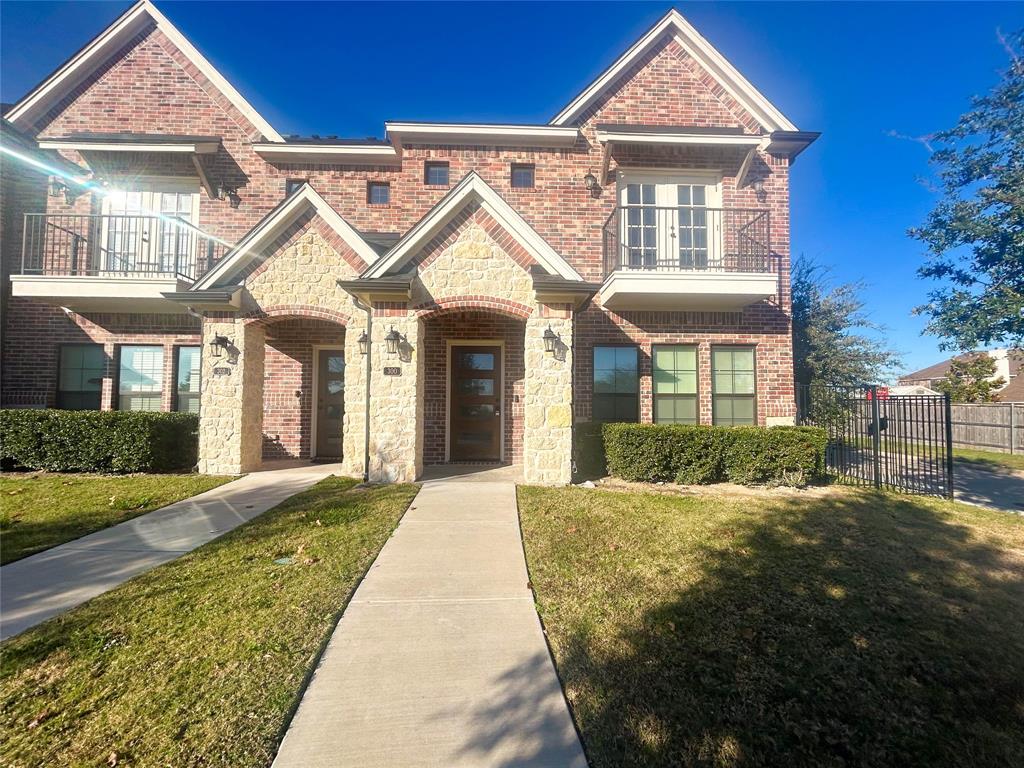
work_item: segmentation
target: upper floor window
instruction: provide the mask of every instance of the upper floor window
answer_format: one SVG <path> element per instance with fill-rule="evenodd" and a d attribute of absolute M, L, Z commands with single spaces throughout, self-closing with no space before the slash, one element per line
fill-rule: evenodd
<path fill-rule="evenodd" d="M 432 186 L 449 186 L 449 162 L 427 161 L 424 167 L 424 184 Z"/>
<path fill-rule="evenodd" d="M 120 348 L 120 354 L 118 384 L 118 409 L 128 411 L 161 411 L 162 407 L 164 350 L 162 346 L 125 345 Z"/>
<path fill-rule="evenodd" d="M 285 185 L 285 196 L 289 197 L 297 190 L 307 183 L 307 179 L 297 179 L 293 178 L 291 179 L 287 179 Z"/>
<path fill-rule="evenodd" d="M 593 376 L 592 419 L 597 422 L 637 422 L 639 417 L 639 402 L 638 351 L 636 346 L 595 346 L 593 352 Z"/>
<path fill-rule="evenodd" d="M 712 400 L 713 422 L 717 425 L 756 425 L 756 394 L 755 351 L 753 346 L 712 346 Z"/>
<path fill-rule="evenodd" d="M 367 203 L 373 205 L 385 205 L 390 203 L 390 183 L 386 182 L 372 181 L 367 182 Z"/>
<path fill-rule="evenodd" d="M 58 371 L 57 408 L 71 410 L 99 410 L 101 406 L 102 383 L 106 360 L 103 346 L 98 344 L 61 344 Z"/>
<path fill-rule="evenodd" d="M 535 168 L 534 164 L 514 163 L 511 166 L 511 187 L 516 188 L 533 188 L 535 185 Z"/>

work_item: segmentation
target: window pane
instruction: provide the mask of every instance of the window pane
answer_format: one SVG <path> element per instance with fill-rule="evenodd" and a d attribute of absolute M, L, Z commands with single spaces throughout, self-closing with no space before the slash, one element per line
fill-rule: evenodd
<path fill-rule="evenodd" d="M 390 201 L 390 184 L 383 182 L 368 182 L 368 202 L 371 204 L 388 204 Z"/>
<path fill-rule="evenodd" d="M 594 347 L 594 380 L 592 408 L 594 421 L 636 421 L 638 396 L 637 355 L 637 347 Z"/>
<path fill-rule="evenodd" d="M 59 374 L 57 401 L 57 408 L 78 410 L 85 409 L 99 409 L 101 392 L 105 365 L 105 354 L 102 345 L 67 345 L 60 348 L 58 368 Z"/>
<path fill-rule="evenodd" d="M 463 379 L 458 382 L 458 387 L 460 392 L 471 395 L 490 396 L 494 394 L 494 379 Z"/>
<path fill-rule="evenodd" d="M 534 166 L 530 165 L 513 165 L 511 172 L 511 186 L 518 188 L 532 188 L 534 185 Z"/>
<path fill-rule="evenodd" d="M 733 350 L 732 355 L 732 364 L 735 371 L 753 372 L 754 368 L 754 353 L 753 349 L 747 348 Z"/>
<path fill-rule="evenodd" d="M 755 378 L 753 374 L 741 373 L 737 373 L 733 375 L 733 391 L 737 394 L 754 394 L 755 390 Z"/>
<path fill-rule="evenodd" d="M 161 410 L 163 379 L 163 346 L 122 346 L 120 352 L 119 384 L 120 408 L 124 410 L 143 410 L 154 411 Z"/>
<path fill-rule="evenodd" d="M 459 367 L 466 369 L 486 371 L 494 371 L 494 355 L 491 353 L 464 353 L 459 354 Z"/>
<path fill-rule="evenodd" d="M 177 347 L 177 367 L 175 409 L 182 412 L 199 413 L 200 373 L 200 347 Z"/>
<path fill-rule="evenodd" d="M 429 185 L 448 185 L 449 177 L 449 167 L 447 163 L 429 162 L 425 164 L 425 183 Z"/>
<path fill-rule="evenodd" d="M 733 401 L 733 415 L 734 423 L 754 424 L 754 398 L 735 398 Z"/>
<path fill-rule="evenodd" d="M 713 375 L 713 394 L 731 394 L 733 391 L 733 382 L 731 373 L 723 373 L 715 372 Z"/>

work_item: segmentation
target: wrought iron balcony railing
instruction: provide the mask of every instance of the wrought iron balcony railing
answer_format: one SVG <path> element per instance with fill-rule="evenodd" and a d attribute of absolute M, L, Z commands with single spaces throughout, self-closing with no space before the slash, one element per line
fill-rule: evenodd
<path fill-rule="evenodd" d="M 68 276 L 151 277 L 166 276 L 194 282 L 226 253 L 229 246 L 180 218 L 170 216 L 105 214 L 101 215 L 32 213 L 25 215 L 21 271 L 25 275 Z"/>
<path fill-rule="evenodd" d="M 699 207 L 663 207 L 648 205 L 627 205 L 614 208 L 603 229 L 604 267 L 606 275 L 619 270 L 723 272 L 777 272 L 777 261 L 771 252 L 769 211 L 764 209 L 719 209 Z"/>

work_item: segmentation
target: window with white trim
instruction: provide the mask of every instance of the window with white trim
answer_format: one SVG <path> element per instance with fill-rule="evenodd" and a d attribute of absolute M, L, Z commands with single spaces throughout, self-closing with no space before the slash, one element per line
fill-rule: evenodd
<path fill-rule="evenodd" d="M 130 411 L 162 411 L 162 400 L 164 373 L 164 347 L 155 345 L 123 345 L 119 349 L 118 404 L 119 410 Z"/>

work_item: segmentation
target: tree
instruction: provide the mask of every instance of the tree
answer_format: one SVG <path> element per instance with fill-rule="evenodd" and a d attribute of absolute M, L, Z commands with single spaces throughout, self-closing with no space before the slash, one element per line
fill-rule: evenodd
<path fill-rule="evenodd" d="M 801 257 L 794 262 L 792 286 L 793 334 L 796 383 L 801 384 L 842 385 L 847 386 L 881 381 L 894 371 L 900 362 L 900 356 L 886 346 L 884 341 L 856 331 L 883 330 L 870 320 L 864 310 L 864 304 L 859 295 L 864 286 L 860 282 L 835 285 L 830 284 L 828 269 Z"/>
<path fill-rule="evenodd" d="M 1020 346 L 1024 339 L 1024 56 L 1024 29 L 1004 41 L 1012 61 L 1001 82 L 986 96 L 972 98 L 971 109 L 961 117 L 956 126 L 928 138 L 928 144 L 939 144 L 930 161 L 937 167 L 942 197 L 921 227 L 909 230 L 909 235 L 927 245 L 928 261 L 917 271 L 921 277 L 941 281 L 941 286 L 929 293 L 928 302 L 914 310 L 930 318 L 925 332 L 942 337 L 941 348 L 966 350 L 991 345 Z"/>
<path fill-rule="evenodd" d="M 996 367 L 995 360 L 987 354 L 980 353 L 952 360 L 950 369 L 946 376 L 935 384 L 935 390 L 949 394 L 952 401 L 959 403 L 983 403 L 996 401 L 995 392 L 1007 383 L 1002 377 L 995 377 Z"/>

